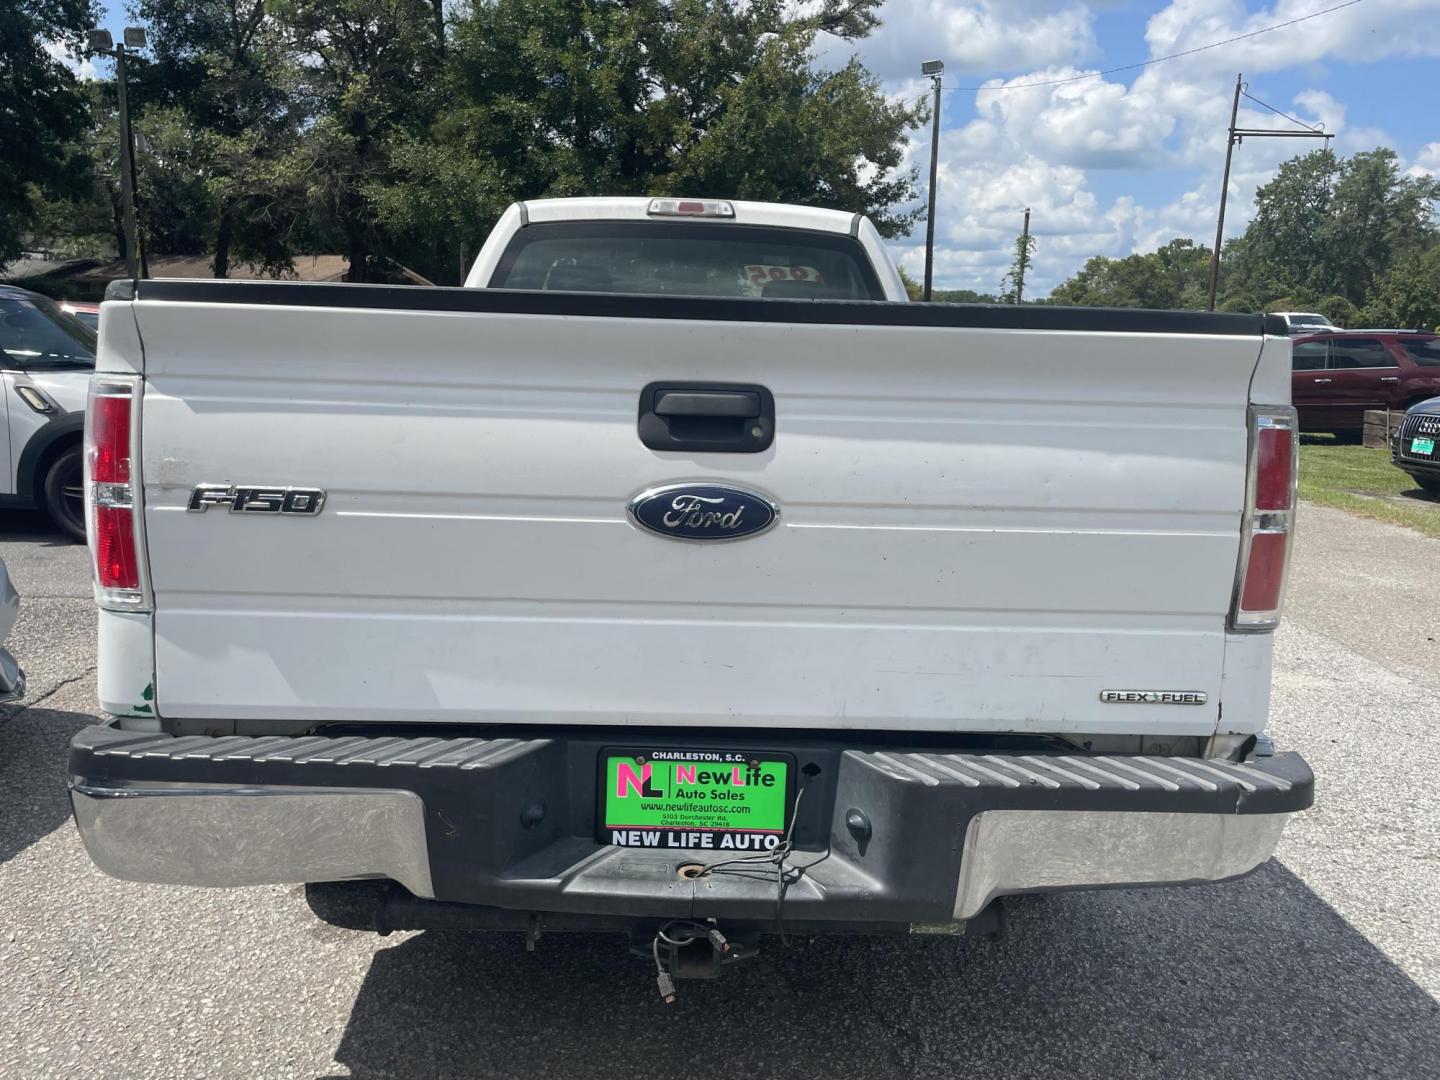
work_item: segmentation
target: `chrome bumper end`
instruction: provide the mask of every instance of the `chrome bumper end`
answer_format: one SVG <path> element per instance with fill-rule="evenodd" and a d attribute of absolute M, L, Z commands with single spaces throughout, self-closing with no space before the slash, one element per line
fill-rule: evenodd
<path fill-rule="evenodd" d="M 1209 814 L 1203 813 L 1010 810 L 989 810 L 973 816 L 966 831 L 954 916 L 959 921 L 977 916 L 992 900 L 1004 895 L 1082 888 L 1193 884 L 1233 879 L 1254 870 L 1271 856 L 1290 814 Z"/>
<path fill-rule="evenodd" d="M 76 823 L 89 856 L 103 872 L 127 881 L 194 886 L 235 886 L 391 878 L 419 897 L 434 897 L 421 798 L 412 791 L 378 789 L 311 789 L 292 787 L 205 785 L 99 785 L 72 781 L 71 792 Z"/>

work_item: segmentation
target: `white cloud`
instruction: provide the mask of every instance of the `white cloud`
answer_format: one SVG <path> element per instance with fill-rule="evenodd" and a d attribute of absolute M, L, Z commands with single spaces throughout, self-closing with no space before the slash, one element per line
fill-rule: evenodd
<path fill-rule="evenodd" d="M 1286 69 L 1330 58 L 1351 62 L 1368 62 L 1390 57 L 1440 55 L 1440 20 L 1436 20 L 1437 0 L 1371 0 L 1277 31 L 1191 55 L 1172 62 L 1181 75 L 1217 71 L 1256 73 Z M 1273 7 L 1252 12 L 1237 0 L 1176 0 L 1148 20 L 1146 39 L 1153 57 L 1197 48 L 1301 18 L 1327 6 L 1312 0 L 1280 0 Z"/>
<path fill-rule="evenodd" d="M 1235 71 L 1245 70 L 1249 92 L 1309 125 L 1323 124 L 1337 152 L 1348 154 L 1395 142 L 1383 129 L 1350 122 L 1347 105 L 1326 88 L 1328 63 L 1370 62 L 1388 57 L 1440 56 L 1440 0 L 1372 0 L 1280 30 L 1141 69 L 1039 87 L 947 93 L 944 116 L 954 116 L 973 103 L 975 118 L 943 130 L 936 261 L 938 283 L 995 292 L 1009 259 L 1025 205 L 1033 208 L 1039 250 L 1033 282 L 1038 293 L 1055 285 L 1094 254 L 1115 256 L 1152 249 L 1178 235 L 1212 243 Z M 947 84 L 964 85 L 964 71 L 1015 73 L 980 84 L 986 88 L 1070 79 L 1147 53 L 1154 58 L 1224 40 L 1314 13 L 1317 0 L 1279 0 L 1253 13 L 1237 0 L 1174 0 L 1149 18 L 1142 41 L 1107 41 L 1105 58 L 1097 63 L 1092 0 L 1019 0 L 1003 8 L 997 0 L 893 0 L 881 11 L 887 25 L 858 48 L 863 59 L 898 97 L 917 98 L 929 88 L 914 69 L 932 55 L 947 61 Z M 1255 189 L 1272 178 L 1281 161 L 1321 146 L 1320 140 L 1252 139 L 1235 148 L 1225 235 L 1238 235 L 1252 217 Z M 1274 129 L 1287 121 L 1242 98 L 1238 126 Z M 1267 89 L 1271 72 L 1302 71 L 1310 86 L 1294 95 Z M 896 256 L 913 272 L 923 266 L 923 237 L 918 234 L 896 245 Z M 1409 171 L 1440 175 L 1440 142 L 1418 154 Z M 909 159 L 926 172 L 929 130 L 915 133 Z M 1159 185 L 1168 193 L 1160 199 L 1148 194 Z"/>
<path fill-rule="evenodd" d="M 1440 179 L 1440 142 L 1431 142 L 1420 151 L 1407 171 L 1407 175 L 1415 177 L 1432 176 Z"/>
<path fill-rule="evenodd" d="M 967 0 L 890 0 L 881 10 L 882 26 L 862 44 L 861 52 L 868 67 L 888 83 L 914 78 L 923 59 L 939 58 L 945 61 L 947 77 L 990 73 L 1080 60 L 1097 52 L 1090 6 L 1075 0 Z"/>
<path fill-rule="evenodd" d="M 67 46 L 57 41 L 44 42 L 44 50 L 53 59 L 61 63 L 81 80 L 90 80 L 98 78 L 98 70 L 92 60 L 78 58 L 68 50 Z"/>

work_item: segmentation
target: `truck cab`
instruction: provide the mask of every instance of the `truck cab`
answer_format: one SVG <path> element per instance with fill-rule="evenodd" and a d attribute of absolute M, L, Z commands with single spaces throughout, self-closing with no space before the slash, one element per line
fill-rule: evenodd
<path fill-rule="evenodd" d="M 505 211 L 480 251 L 466 279 L 466 287 L 706 297 L 908 301 L 907 293 L 874 225 L 863 214 L 739 200 L 659 198 L 568 198 L 515 203 Z"/>

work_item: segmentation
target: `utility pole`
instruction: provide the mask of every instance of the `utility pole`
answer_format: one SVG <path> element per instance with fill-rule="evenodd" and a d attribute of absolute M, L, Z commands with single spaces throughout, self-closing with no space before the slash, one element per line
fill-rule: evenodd
<path fill-rule="evenodd" d="M 1328 140 L 1334 137 L 1319 127 L 1313 129 L 1249 95 L 1243 82 L 1243 74 L 1237 74 L 1227 135 L 1227 149 L 1223 174 L 1215 241 L 1210 263 L 1207 303 L 1207 311 L 1214 311 L 1217 291 L 1220 259 L 1233 150 L 1245 137 L 1306 138 L 1320 138 Z M 1306 129 L 1301 131 L 1237 128 L 1238 104 L 1242 95 Z"/>
<path fill-rule="evenodd" d="M 1242 74 L 1237 73 L 1231 114 L 1227 132 L 1227 148 L 1224 167 L 1215 242 L 1210 263 L 1207 302 L 1207 311 L 1214 311 L 1218 281 L 1220 251 L 1222 242 L 1230 172 L 1235 141 L 1235 127 L 1238 114 L 1238 105 L 1242 89 Z"/>
<path fill-rule="evenodd" d="M 925 259 L 925 267 L 922 300 L 929 303 L 932 296 L 934 239 L 938 167 L 938 146 L 940 134 L 941 99 L 942 81 L 944 66 L 943 61 L 933 60 L 922 63 L 921 74 L 930 77 L 933 84 L 932 130 Z"/>
<path fill-rule="evenodd" d="M 1029 251 L 1029 233 L 1031 210 L 1027 207 L 1024 212 L 1023 226 L 1016 287 L 1016 304 L 1023 303 L 1023 292 L 1025 271 L 1028 263 Z"/>
<path fill-rule="evenodd" d="M 125 259 L 127 276 L 133 279 L 137 277 L 138 231 L 136 219 L 135 200 L 134 144 L 128 109 L 126 62 L 126 45 L 142 49 L 145 44 L 145 31 L 141 28 L 128 27 L 124 30 L 122 43 L 116 45 L 110 32 L 101 28 L 88 31 L 90 51 L 114 57 L 116 64 L 117 91 L 120 133 L 122 208 L 122 223 L 126 241 Z"/>

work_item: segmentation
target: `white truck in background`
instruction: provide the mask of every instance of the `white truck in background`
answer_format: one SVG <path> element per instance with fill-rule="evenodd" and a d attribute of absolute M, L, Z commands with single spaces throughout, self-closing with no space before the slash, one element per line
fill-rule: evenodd
<path fill-rule="evenodd" d="M 1288 816 L 1312 802 L 1310 769 L 1266 738 L 1272 648 L 1294 523 L 1295 429 L 1286 328 L 1259 315 L 910 304 L 870 222 L 855 214 L 719 200 L 611 199 L 519 203 L 504 215 L 462 289 L 147 279 L 114 286 L 104 306 L 87 433 L 87 492 L 100 617 L 99 698 L 113 719 L 77 734 L 70 753 L 75 817 L 94 862 L 125 880 L 219 886 L 304 881 L 321 915 L 352 927 L 626 932 L 658 965 L 661 988 L 749 953 L 766 932 L 993 930 L 1003 895 L 1070 888 L 1207 882 L 1243 875 L 1268 859 Z"/>

